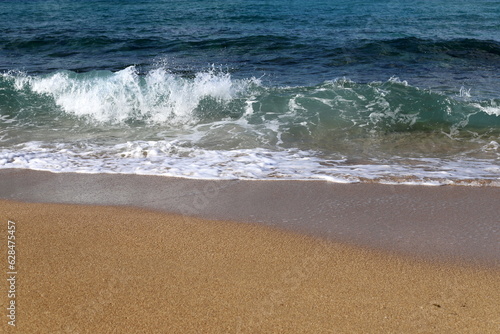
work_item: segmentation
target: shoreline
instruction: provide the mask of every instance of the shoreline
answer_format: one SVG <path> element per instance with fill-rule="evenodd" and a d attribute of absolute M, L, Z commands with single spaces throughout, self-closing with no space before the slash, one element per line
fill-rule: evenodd
<path fill-rule="evenodd" d="M 200 180 L 154 176 L 102 174 L 55 173 L 27 170 L 0 170 L 0 199 L 40 203 L 52 203 L 134 207 L 207 219 L 225 220 L 259 224 L 346 244 L 439 262 L 456 262 L 479 266 L 500 267 L 500 213 L 497 205 L 500 200 L 500 188 L 492 187 L 429 186 L 368 184 L 341 184 L 322 181 L 300 181 L 278 180 L 274 181 Z"/>

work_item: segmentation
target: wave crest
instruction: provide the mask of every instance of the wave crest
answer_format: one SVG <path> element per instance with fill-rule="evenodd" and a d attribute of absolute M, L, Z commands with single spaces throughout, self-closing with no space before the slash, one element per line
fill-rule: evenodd
<path fill-rule="evenodd" d="M 232 80 L 229 74 L 213 70 L 197 73 L 194 78 L 184 78 L 173 74 L 162 68 L 156 69 L 149 72 L 144 76 L 140 76 L 135 67 L 132 66 L 117 72 L 97 71 L 81 74 L 65 71 L 61 71 L 45 76 L 33 76 L 19 75 L 14 77 L 16 90 L 27 90 L 37 94 L 51 97 L 56 105 L 66 113 L 81 117 L 86 117 L 99 122 L 121 123 L 126 122 L 143 121 L 157 123 L 168 123 L 174 125 L 188 124 L 196 122 L 195 111 L 204 100 L 212 100 L 219 104 L 224 104 L 231 100 L 246 88 L 249 83 L 256 80 L 237 81 Z"/>
<path fill-rule="evenodd" d="M 482 133 L 493 130 L 496 134 L 500 126 L 499 100 L 478 101 L 462 91 L 453 96 L 418 88 L 396 78 L 392 78 L 385 82 L 376 82 L 361 84 L 345 79 L 330 81 L 314 86 L 276 87 L 262 85 L 259 79 L 232 79 L 230 74 L 214 69 L 197 73 L 189 77 L 174 74 L 161 67 L 141 76 L 133 66 L 117 72 L 103 71 L 80 73 L 61 71 L 47 75 L 33 76 L 17 73 L 11 73 L 0 75 L 0 111 L 13 117 L 28 119 L 33 122 L 55 119 L 61 116 L 82 119 L 94 126 L 107 125 L 156 125 L 168 127 L 194 127 L 205 124 L 236 122 L 240 127 L 273 133 L 273 142 L 314 142 L 321 138 L 342 136 L 347 139 L 361 136 L 399 132 L 443 132 L 451 136 L 472 131 Z"/>

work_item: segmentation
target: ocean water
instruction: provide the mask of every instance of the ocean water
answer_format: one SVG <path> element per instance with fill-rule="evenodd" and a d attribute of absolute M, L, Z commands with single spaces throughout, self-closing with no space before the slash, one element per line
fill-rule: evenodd
<path fill-rule="evenodd" d="M 336 182 L 366 182 L 500 186 L 500 0 L 465 1 L 295 0 L 203 1 L 199 0 L 113 1 L 109 0 L 71 1 L 0 1 L 0 168 L 22 168 L 63 172 L 144 174 L 213 179 L 321 179 Z"/>

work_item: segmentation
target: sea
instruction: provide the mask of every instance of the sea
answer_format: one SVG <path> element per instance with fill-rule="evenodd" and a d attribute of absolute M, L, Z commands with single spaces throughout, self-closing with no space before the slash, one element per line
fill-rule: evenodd
<path fill-rule="evenodd" d="M 62 172 L 140 174 L 203 179 L 298 180 L 323 180 L 346 183 L 358 182 L 433 185 L 500 186 L 500 0 L 425 0 L 212 0 L 66 0 L 1 0 L 0 5 L 0 167 Z"/>

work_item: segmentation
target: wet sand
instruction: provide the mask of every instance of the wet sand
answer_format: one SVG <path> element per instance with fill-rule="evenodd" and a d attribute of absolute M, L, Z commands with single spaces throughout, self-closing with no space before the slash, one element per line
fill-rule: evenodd
<path fill-rule="evenodd" d="M 241 181 L 237 180 L 215 181 L 132 175 L 54 173 L 19 170 L 0 170 L 0 198 L 33 202 L 103 205 L 120 205 L 137 207 L 204 218 L 252 222 L 339 242 L 433 260 L 456 261 L 477 265 L 500 266 L 500 188 L 488 187 L 444 186 L 438 187 L 371 184 L 338 184 L 319 181 Z"/>

